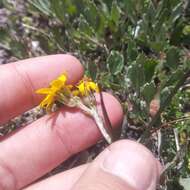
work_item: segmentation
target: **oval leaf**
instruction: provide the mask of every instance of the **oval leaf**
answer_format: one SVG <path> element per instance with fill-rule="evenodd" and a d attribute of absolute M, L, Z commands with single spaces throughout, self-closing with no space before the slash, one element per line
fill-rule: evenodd
<path fill-rule="evenodd" d="M 108 58 L 107 59 L 107 67 L 111 73 L 115 75 L 119 74 L 122 70 L 124 66 L 124 58 L 122 54 L 117 51 L 111 51 L 111 52 Z"/>

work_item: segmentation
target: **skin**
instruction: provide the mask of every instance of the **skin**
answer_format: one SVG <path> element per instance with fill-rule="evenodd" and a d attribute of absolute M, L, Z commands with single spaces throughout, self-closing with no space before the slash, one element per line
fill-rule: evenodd
<path fill-rule="evenodd" d="M 35 183 L 36 180 L 51 170 L 74 154 L 83 150 L 94 144 L 101 138 L 101 134 L 92 119 L 79 110 L 65 107 L 54 113 L 44 116 L 26 127 L 21 128 L 1 140 L 0 145 L 0 190 L 14 190 L 23 189 L 27 190 L 50 189 L 91 189 L 93 183 L 93 189 L 126 189 L 130 190 L 135 189 L 144 189 L 143 185 L 152 184 L 149 189 L 154 189 L 160 171 L 158 162 L 146 148 L 134 142 L 125 140 L 114 143 L 101 153 L 92 163 L 61 173 L 42 181 Z M 0 84 L 2 95 L 0 99 L 0 124 L 3 124 L 12 118 L 36 106 L 42 100 L 42 96 L 35 94 L 36 89 L 47 87 L 50 81 L 56 78 L 61 74 L 66 72 L 68 76 L 68 84 L 74 84 L 82 78 L 84 70 L 79 61 L 74 57 L 70 55 L 63 55 L 54 55 L 29 59 L 10 64 L 0 65 Z M 103 93 L 106 109 L 112 125 L 116 128 L 121 125 L 123 118 L 123 112 L 120 104 L 114 97 L 107 93 Z M 126 168 L 126 172 L 130 172 L 130 176 L 126 173 L 121 175 L 108 167 L 118 162 L 117 158 Z M 135 174 L 136 168 L 132 167 L 128 168 L 126 163 L 121 160 L 126 160 L 143 172 Z M 100 114 L 102 114 L 99 95 L 96 94 L 98 109 Z M 145 179 L 141 186 L 138 179 Z M 131 178 L 131 174 L 137 182 L 137 186 Z M 99 180 L 95 180 L 98 176 L 102 176 Z M 151 163 L 147 166 L 145 163 Z"/>

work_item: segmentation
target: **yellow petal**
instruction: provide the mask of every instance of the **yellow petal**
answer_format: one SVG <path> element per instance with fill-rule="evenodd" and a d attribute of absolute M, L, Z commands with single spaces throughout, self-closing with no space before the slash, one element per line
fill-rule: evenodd
<path fill-rule="evenodd" d="M 52 107 L 54 102 L 54 97 L 51 95 L 47 95 L 49 96 L 46 96 L 44 100 L 40 103 L 40 107 L 43 108 L 45 108 L 48 113 L 49 109 L 50 111 Z"/>
<path fill-rule="evenodd" d="M 54 80 L 50 83 L 51 87 L 58 88 L 59 89 L 63 87 L 63 85 L 64 87 L 67 79 L 65 75 L 62 75 L 60 76 L 56 79 Z"/>
<path fill-rule="evenodd" d="M 51 87 L 59 89 L 66 84 L 59 80 L 55 80 L 50 83 Z"/>
<path fill-rule="evenodd" d="M 88 85 L 90 89 L 96 92 L 99 92 L 99 89 L 96 83 L 92 82 L 88 82 Z"/>
<path fill-rule="evenodd" d="M 39 89 L 35 92 L 38 94 L 47 94 L 51 93 L 52 89 L 51 91 L 51 88 L 41 88 L 43 89 Z"/>
<path fill-rule="evenodd" d="M 61 96 L 61 93 L 64 97 L 65 95 L 70 96 L 71 92 L 71 91 L 73 87 L 72 85 L 66 85 L 67 76 L 64 74 L 63 74 L 57 78 L 50 83 L 50 87 L 48 88 L 43 88 L 36 91 L 36 93 L 42 94 L 46 94 L 46 96 L 42 101 L 40 104 L 40 107 L 45 108 L 47 112 L 51 111 L 52 107 L 59 96 Z"/>
<path fill-rule="evenodd" d="M 65 83 L 67 79 L 66 75 L 62 74 L 63 75 L 59 76 L 57 80 L 59 80 L 63 82 L 64 83 Z"/>
<path fill-rule="evenodd" d="M 85 95 L 85 91 L 86 91 L 84 82 L 80 84 L 76 87 L 78 88 L 80 93 L 81 93 L 82 96 Z"/>

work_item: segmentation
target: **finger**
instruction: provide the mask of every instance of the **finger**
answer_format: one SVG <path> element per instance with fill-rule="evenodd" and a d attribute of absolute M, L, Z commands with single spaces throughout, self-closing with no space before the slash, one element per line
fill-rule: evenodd
<path fill-rule="evenodd" d="M 42 190 L 59 189 L 70 190 L 75 183 L 79 178 L 85 170 L 87 168 L 87 164 L 81 166 L 68 170 L 69 171 L 62 172 L 46 179 L 36 183 L 28 187 L 23 189 L 24 190 Z"/>
<path fill-rule="evenodd" d="M 155 190 L 158 179 L 160 174 L 159 173 L 158 163 L 149 150 L 143 146 L 135 142 L 126 140 L 122 140 L 112 144 L 112 145 L 105 150 L 96 158 L 94 162 L 90 164 L 86 170 L 83 173 L 72 189 L 73 190 L 100 190 L 98 189 L 105 190 L 113 190 L 117 189 L 122 190 Z"/>
<path fill-rule="evenodd" d="M 0 185 L 4 187 L 7 190 L 19 189 L 35 180 L 54 168 L 65 160 L 70 156 L 94 144 L 101 136 L 99 131 L 92 119 L 78 110 L 64 108 L 61 112 L 57 112 L 52 115 L 48 115 L 40 119 L 11 136 L 5 140 L 0 145 L 0 180 Z M 113 126 L 117 126 L 120 125 L 123 117 L 122 109 L 118 101 L 111 95 L 104 93 L 103 95 L 107 112 Z M 100 99 L 98 94 L 97 97 L 97 102 L 100 110 Z M 7 176 L 6 180 L 2 180 Z"/>
<path fill-rule="evenodd" d="M 21 113 L 30 109 L 34 106 L 38 104 L 40 100 L 40 96 L 35 94 L 35 91 L 40 88 L 48 86 L 49 82 L 54 79 L 62 73 L 66 72 L 68 76 L 68 83 L 75 83 L 81 78 L 83 74 L 83 70 L 82 66 L 78 60 L 74 57 L 70 55 L 63 55 L 54 55 L 29 59 L 13 63 L 0 66 L 0 85 L 1 89 L 0 108 L 1 108 L 0 113 L 0 124 L 7 122 L 10 119 L 16 116 Z"/>
<path fill-rule="evenodd" d="M 71 189 L 73 186 L 81 176 L 86 169 L 89 164 L 87 165 L 83 165 L 61 173 L 48 178 L 37 183 L 32 185 L 25 189 L 23 190 L 41 190 L 41 189 L 45 190 L 54 189 L 58 189 L 71 190 Z M 158 168 L 158 174 L 160 174 L 162 169 L 160 163 L 156 160 Z M 141 154 L 141 152 L 138 153 Z M 146 169 L 145 170 L 146 172 Z"/>

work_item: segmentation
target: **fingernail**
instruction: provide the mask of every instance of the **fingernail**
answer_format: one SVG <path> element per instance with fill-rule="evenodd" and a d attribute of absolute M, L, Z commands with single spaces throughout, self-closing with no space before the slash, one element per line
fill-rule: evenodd
<path fill-rule="evenodd" d="M 130 147 L 130 146 L 124 149 L 121 147 L 119 150 L 118 147 L 114 150 L 109 151 L 109 152 L 103 162 L 103 170 L 123 179 L 125 182 L 136 190 L 155 190 L 156 188 L 157 181 L 158 177 L 158 172 L 156 160 L 148 150 L 142 146 L 141 145 L 139 149 L 139 145 L 134 149 L 133 150 L 134 146 Z"/>

